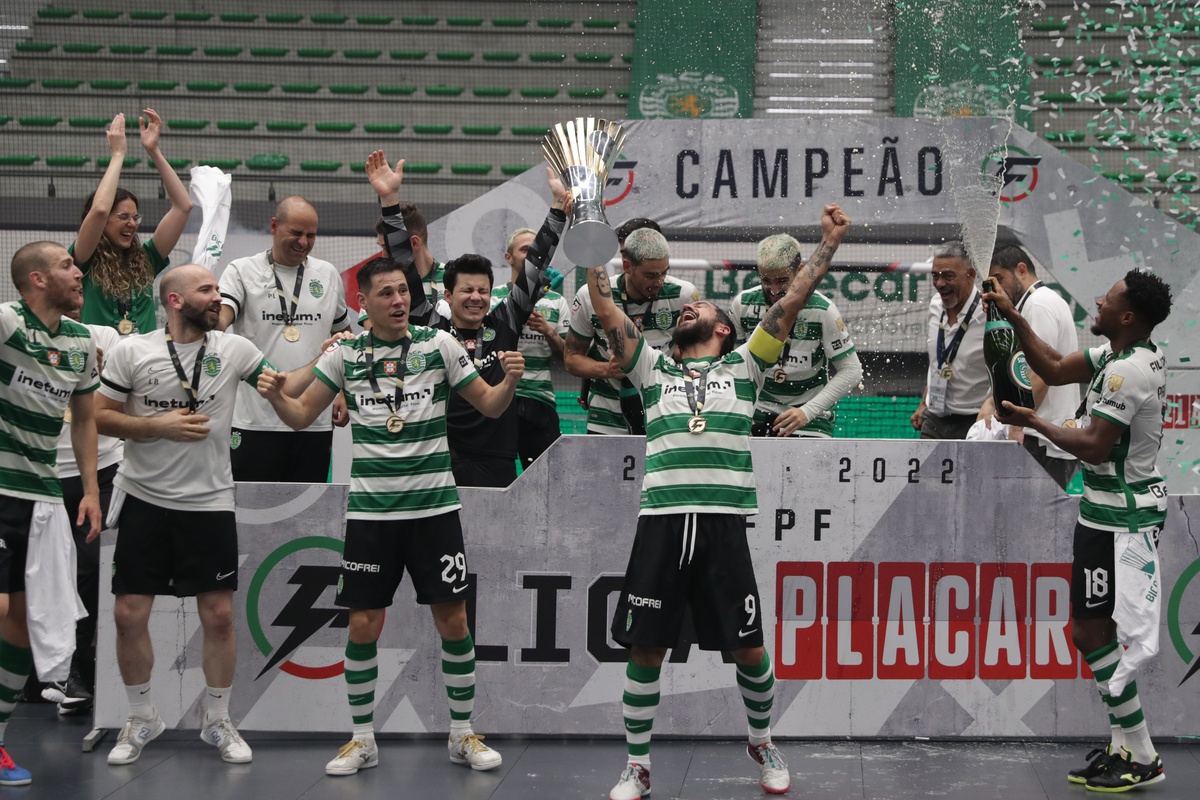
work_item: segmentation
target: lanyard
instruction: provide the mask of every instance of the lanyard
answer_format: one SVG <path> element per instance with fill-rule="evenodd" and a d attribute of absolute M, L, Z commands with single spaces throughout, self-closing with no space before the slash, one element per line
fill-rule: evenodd
<path fill-rule="evenodd" d="M 646 299 L 647 307 L 643 313 L 640 327 L 642 331 L 654 330 L 653 299 Z M 629 316 L 628 304 L 629 300 L 627 292 L 625 288 L 625 277 L 623 274 L 618 280 L 619 288 L 621 297 L 622 309 L 626 316 Z"/>
<path fill-rule="evenodd" d="M 204 338 L 196 356 L 193 371 L 192 378 L 190 382 L 180 360 L 171 335 L 168 326 L 164 328 L 165 338 L 170 356 L 181 385 L 188 395 L 189 411 L 194 414 L 199 404 L 199 397 L 197 391 L 203 359 L 205 355 L 207 334 Z"/>
<path fill-rule="evenodd" d="M 376 399 L 385 403 L 388 407 L 390 413 L 395 415 L 401 404 L 408 352 L 412 341 L 411 334 L 406 334 L 401 352 L 398 373 L 395 378 L 395 394 L 394 399 L 383 393 L 380 384 L 375 376 L 373 354 L 374 347 L 373 334 L 368 330 L 364 350 L 364 358 L 368 381 Z"/>
<path fill-rule="evenodd" d="M 483 340 L 479 337 L 483 330 L 482 328 L 475 331 L 474 336 L 470 339 L 465 339 L 458 328 L 451 323 L 451 328 L 457 340 L 472 360 L 477 369 L 482 367 L 485 354 Z"/>
<path fill-rule="evenodd" d="M 939 324 L 937 344 L 937 357 L 939 369 L 952 361 L 956 355 L 964 335 L 968 327 L 974 312 L 978 305 L 981 296 L 977 292 L 975 297 L 963 318 L 948 348 L 944 344 L 944 328 Z M 945 311 L 943 311 L 943 319 L 945 316 Z"/>
<path fill-rule="evenodd" d="M 1017 312 L 1020 313 L 1024 307 L 1029 298 L 1036 290 L 1044 285 L 1042 281 L 1039 280 L 1032 284 L 1029 288 L 1022 296 L 1016 307 Z"/>
<path fill-rule="evenodd" d="M 291 296 L 291 305 L 290 310 L 285 300 L 283 287 L 275 270 L 275 264 L 272 251 L 268 250 L 267 255 L 267 260 L 272 269 L 272 275 L 276 286 L 282 314 L 286 325 L 291 326 L 295 317 L 298 304 L 298 300 L 301 289 L 305 266 L 305 261 L 298 266 L 295 282 Z"/>
<path fill-rule="evenodd" d="M 708 373 L 711 369 L 711 365 L 706 365 L 703 369 L 698 371 L 699 384 L 694 388 L 692 370 L 687 366 L 683 364 L 683 375 L 688 404 L 693 416 L 700 416 L 704 407 Z"/>

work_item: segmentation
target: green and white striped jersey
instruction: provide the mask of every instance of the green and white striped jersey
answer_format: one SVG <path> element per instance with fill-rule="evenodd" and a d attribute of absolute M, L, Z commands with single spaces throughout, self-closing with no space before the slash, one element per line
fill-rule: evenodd
<path fill-rule="evenodd" d="M 1151 342 L 1142 341 L 1115 355 L 1108 344 L 1084 351 L 1093 374 L 1085 402 L 1088 415 L 1085 424 L 1093 417 L 1102 418 L 1120 427 L 1124 431 L 1105 462 L 1093 464 L 1082 461 L 1084 491 L 1080 506 L 1079 522 L 1090 527 L 1115 532 L 1137 532 L 1163 526 L 1166 517 L 1167 491 L 1157 465 L 1166 408 L 1165 357 Z"/>
<path fill-rule="evenodd" d="M 639 388 L 646 408 L 646 460 L 639 515 L 658 515 L 682 513 L 720 513 L 751 515 L 758 512 L 749 438 L 756 398 L 772 362 L 752 353 L 750 343 L 743 344 L 722 358 L 689 360 L 682 366 L 641 339 L 627 374 Z M 688 429 L 692 416 L 683 369 L 700 370 L 709 367 L 702 410 L 703 432 L 695 434 Z M 770 355 L 776 357 L 781 344 L 771 338 Z"/>
<path fill-rule="evenodd" d="M 543 335 L 526 325 L 521 329 L 518 349 L 525 358 L 525 369 L 516 391 L 516 396 L 533 399 L 555 407 L 556 400 L 551 378 L 552 352 Z M 548 290 L 537 302 L 534 309 L 552 326 L 560 337 L 565 338 L 568 328 L 568 310 L 565 298 L 561 294 Z M 508 296 L 510 287 L 506 284 L 492 289 L 491 310 L 493 310 Z"/>
<path fill-rule="evenodd" d="M 765 421 L 770 414 L 779 414 L 791 407 L 800 407 L 819 394 L 829 381 L 829 364 L 856 351 L 839 310 L 826 296 L 814 291 L 806 306 L 800 311 L 778 362 L 769 370 L 755 409 L 755 422 Z M 762 286 L 741 291 L 733 300 L 730 310 L 739 343 L 745 341 L 761 320 L 767 308 Z M 834 427 L 833 414 L 829 413 L 817 417 L 802 428 L 800 434 L 832 436 Z"/>
<path fill-rule="evenodd" d="M 345 396 L 352 426 L 353 456 L 347 518 L 364 520 L 415 519 L 444 513 L 460 508 L 446 437 L 446 411 L 451 389 L 459 389 L 479 377 L 464 349 L 449 333 L 431 328 L 408 326 L 412 340 L 407 356 L 400 401 L 395 403 L 403 342 L 385 342 L 375 337 L 373 359 L 376 380 L 382 392 L 388 396 L 404 424 L 400 433 L 390 433 L 385 424 L 392 412 L 386 402 L 376 398 L 366 373 L 365 356 L 367 333 L 339 342 L 325 351 L 314 368 L 317 379 Z"/>
<path fill-rule="evenodd" d="M 646 342 L 652 347 L 665 347 L 671 340 L 683 306 L 698 300 L 699 295 L 695 286 L 689 282 L 667 276 L 658 296 L 654 301 L 641 303 L 621 300 L 625 295 L 625 276 L 622 272 L 614 283 L 613 296 L 626 314 L 640 329 Z M 630 432 L 620 408 L 620 381 L 591 379 L 588 400 L 588 432 L 615 435 L 624 435 Z M 572 305 L 569 328 L 574 334 L 593 343 L 590 355 L 594 360 L 606 362 L 611 358 L 606 339 L 593 309 L 588 288 L 585 283 L 579 289 Z"/>
<path fill-rule="evenodd" d="M 62 491 L 56 472 L 57 441 L 72 395 L 92 393 L 97 388 L 99 375 L 94 342 L 84 326 L 66 318 L 61 319 L 57 333 L 52 334 L 24 301 L 0 304 L 0 494 L 34 501 L 61 499 Z"/>

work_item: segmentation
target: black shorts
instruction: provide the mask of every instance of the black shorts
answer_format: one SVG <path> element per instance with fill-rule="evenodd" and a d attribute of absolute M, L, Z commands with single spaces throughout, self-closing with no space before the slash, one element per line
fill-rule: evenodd
<path fill-rule="evenodd" d="M 1074 531 L 1071 588 L 1072 618 L 1080 619 L 1106 619 L 1113 617 L 1117 595 L 1126 588 L 1116 583 L 1115 554 L 1115 536 L 1114 532 L 1095 529 L 1078 522 Z M 1149 533 L 1157 549 L 1161 528 L 1156 528 Z"/>
<path fill-rule="evenodd" d="M 329 431 L 261 431 L 233 429 L 231 433 L 231 467 L 234 480 L 240 482 L 271 482 L 328 483 L 333 433 Z"/>
<path fill-rule="evenodd" d="M 469 586 L 462 532 L 458 511 L 452 511 L 441 515 L 416 519 L 374 521 L 350 519 L 347 523 L 341 572 L 336 600 L 337 605 L 357 609 L 379 609 L 391 606 L 405 570 L 409 572 L 419 604 L 428 605 L 466 600 Z"/>
<path fill-rule="evenodd" d="M 517 479 L 516 458 L 483 456 L 450 449 L 452 473 L 457 487 L 507 488 Z"/>
<path fill-rule="evenodd" d="M 235 513 L 231 511 L 183 511 L 159 507 L 128 494 L 121 509 L 113 561 L 112 594 L 193 596 L 212 591 L 234 591 L 238 585 L 238 549 Z"/>
<path fill-rule="evenodd" d="M 739 514 L 698 514 L 647 515 L 638 519 L 637 532 L 611 629 L 613 639 L 624 646 L 673 647 L 677 643 L 687 607 L 691 606 L 698 646 L 702 649 L 727 651 L 763 645 L 763 613 L 746 536 L 746 519 Z"/>
<path fill-rule="evenodd" d="M 25 571 L 30 529 L 35 501 L 29 499 L 17 498 L 0 494 L 0 594 L 9 594 L 25 592 Z"/>
<path fill-rule="evenodd" d="M 561 435 L 560 422 L 555 406 L 528 397 L 515 397 L 514 401 L 518 407 L 518 450 L 523 469 L 528 468 Z"/>

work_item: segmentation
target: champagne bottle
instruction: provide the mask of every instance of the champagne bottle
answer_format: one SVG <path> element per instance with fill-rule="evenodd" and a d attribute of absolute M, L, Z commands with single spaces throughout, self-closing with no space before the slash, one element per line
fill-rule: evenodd
<path fill-rule="evenodd" d="M 984 357 L 991 381 L 992 391 L 998 417 L 1005 415 L 1004 401 L 1031 409 L 1035 407 L 1032 389 L 1031 373 L 1017 335 L 1009 322 L 1003 318 L 993 302 L 988 307 L 984 338 Z M 982 281 L 984 293 L 997 291 L 993 280 Z"/>

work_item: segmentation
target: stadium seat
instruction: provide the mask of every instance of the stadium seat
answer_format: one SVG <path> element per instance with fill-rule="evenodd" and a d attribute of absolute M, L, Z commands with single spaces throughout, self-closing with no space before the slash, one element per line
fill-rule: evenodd
<path fill-rule="evenodd" d="M 454 164 L 450 166 L 452 174 L 473 175 L 480 175 L 487 174 L 492 171 L 492 166 L 487 164 Z"/>
<path fill-rule="evenodd" d="M 1122 144 L 1134 141 L 1137 136 L 1131 132 L 1105 132 L 1097 131 L 1093 133 L 1099 141 L 1106 144 Z"/>
<path fill-rule="evenodd" d="M 479 97 L 508 97 L 511 93 L 513 89 L 504 87 L 474 87 L 472 90 L 473 95 Z"/>
<path fill-rule="evenodd" d="M 172 169 L 179 170 L 187 169 L 192 164 L 191 159 L 181 158 L 169 158 L 165 160 Z"/>
<path fill-rule="evenodd" d="M 1122 61 L 1118 58 L 1110 56 L 1100 55 L 1102 56 L 1083 56 L 1082 61 L 1087 67 L 1108 68 L 1112 68 L 1120 65 Z"/>
<path fill-rule="evenodd" d="M 617 98 L 622 99 L 628 99 L 630 93 L 629 89 L 617 89 L 619 90 L 614 90 L 614 94 Z"/>
<path fill-rule="evenodd" d="M 464 135 L 477 136 L 496 136 L 501 132 L 502 127 L 498 125 L 462 125 L 461 130 Z"/>
<path fill-rule="evenodd" d="M 557 96 L 559 89 L 555 87 L 551 87 L 537 88 L 531 87 L 529 88 L 522 88 L 520 91 L 521 96 L 527 98 L 552 98 Z"/>
<path fill-rule="evenodd" d="M 584 28 L 605 29 L 616 29 L 619 25 L 619 21 L 611 19 L 587 19 L 582 22 Z"/>
<path fill-rule="evenodd" d="M 511 62 L 519 60 L 521 53 L 511 52 L 483 52 L 482 59 L 486 62 Z"/>
<path fill-rule="evenodd" d="M 276 120 L 274 121 L 267 121 L 265 124 L 266 129 L 273 132 L 298 132 L 302 131 L 306 128 L 308 123 L 300 121 L 286 121 Z"/>
<path fill-rule="evenodd" d="M 45 53 L 52 52 L 56 47 L 54 43 L 40 42 L 17 42 L 14 47 L 16 52 L 33 53 Z"/>
<path fill-rule="evenodd" d="M 79 87 L 83 82 L 82 80 L 61 78 L 51 78 L 42 80 L 41 84 L 43 88 L 60 90 L 63 89 L 74 89 Z"/>
<path fill-rule="evenodd" d="M 270 13 L 265 15 L 265 20 L 271 24 L 297 24 L 303 20 L 303 14 L 293 13 Z"/>
<path fill-rule="evenodd" d="M 417 134 L 424 135 L 447 135 L 453 131 L 453 125 L 435 124 L 413 124 L 412 131 Z"/>
<path fill-rule="evenodd" d="M 176 45 L 160 45 L 155 49 L 156 54 L 162 56 L 190 56 L 195 52 L 196 48 L 192 46 Z"/>
<path fill-rule="evenodd" d="M 285 58 L 289 51 L 289 48 L 267 47 L 250 48 L 250 56 L 258 58 Z"/>
<path fill-rule="evenodd" d="M 185 119 L 176 119 L 168 119 L 166 122 L 168 129 L 175 130 L 202 130 L 209 125 L 209 120 Z"/>
<path fill-rule="evenodd" d="M 343 56 L 348 59 L 369 60 L 376 59 L 381 55 L 381 51 L 372 49 L 347 49 L 343 51 Z"/>
<path fill-rule="evenodd" d="M 55 127 L 63 118 L 55 116 L 28 116 L 18 118 L 18 124 L 25 127 Z"/>
<path fill-rule="evenodd" d="M 149 45 L 121 44 L 114 44 L 109 46 L 109 52 L 115 55 L 142 55 L 148 52 L 150 48 Z"/>
<path fill-rule="evenodd" d="M 155 10 L 132 10 L 128 12 L 131 20 L 142 21 L 161 21 L 167 17 L 168 12 Z"/>
<path fill-rule="evenodd" d="M 348 20 L 348 16 L 340 14 L 311 14 L 310 21 L 315 25 L 339 25 L 343 24 Z"/>
<path fill-rule="evenodd" d="M 0 115 L 0 126 L 6 125 L 13 118 L 9 115 Z"/>
<path fill-rule="evenodd" d="M 122 12 L 117 10 L 95 9 L 86 9 L 82 12 L 85 19 L 103 19 L 108 20 L 120 18 Z"/>
<path fill-rule="evenodd" d="M 622 54 L 621 58 L 623 62 L 627 63 L 632 64 L 634 60 L 633 54 Z"/>
<path fill-rule="evenodd" d="M 347 133 L 353 131 L 356 126 L 356 122 L 339 122 L 327 121 L 325 122 L 318 122 L 314 124 L 314 129 L 319 132 L 326 133 Z"/>
<path fill-rule="evenodd" d="M 327 87 L 332 94 L 364 94 L 368 91 L 369 87 L 365 85 L 331 85 Z"/>
<path fill-rule="evenodd" d="M 1034 31 L 1043 32 L 1054 32 L 1066 30 L 1068 23 L 1066 20 L 1058 19 L 1047 19 L 1045 20 L 1036 20 L 1032 22 L 1030 26 Z"/>
<path fill-rule="evenodd" d="M 520 175 L 532 168 L 527 165 L 503 165 L 500 167 L 502 174 L 510 176 Z"/>
<path fill-rule="evenodd" d="M 531 136 L 540 137 L 544 136 L 549 132 L 549 128 L 545 126 L 535 126 L 523 125 L 521 126 L 512 126 L 511 131 L 514 136 Z"/>
<path fill-rule="evenodd" d="M 354 172 L 363 173 L 365 172 L 366 165 L 365 162 L 353 162 L 349 164 L 350 170 Z"/>
<path fill-rule="evenodd" d="M 191 92 L 199 92 L 203 93 L 220 92 L 226 87 L 226 83 L 213 81 L 195 81 L 186 83 L 187 90 Z"/>
<path fill-rule="evenodd" d="M 98 52 L 103 49 L 103 45 L 91 43 L 73 42 L 69 43 L 63 43 L 62 48 L 64 53 L 68 53 L 93 54 Z"/>
<path fill-rule="evenodd" d="M 538 27 L 559 29 L 564 28 L 569 28 L 573 26 L 574 21 L 570 19 L 556 18 L 544 18 L 537 20 Z"/>
<path fill-rule="evenodd" d="M 1160 181 L 1167 183 L 1185 184 L 1189 185 L 1197 183 L 1197 173 L 1174 170 L 1164 167 L 1158 171 L 1157 176 Z"/>
<path fill-rule="evenodd" d="M 342 166 L 342 162 L 318 160 L 316 161 L 304 161 L 300 163 L 300 170 L 305 171 L 331 172 L 339 170 Z"/>
<path fill-rule="evenodd" d="M 248 169 L 266 171 L 276 171 L 284 169 L 290 165 L 290 158 L 285 154 L 257 154 L 246 160 L 245 164 Z"/>
<path fill-rule="evenodd" d="M 34 79 L 5 76 L 0 77 L 0 89 L 29 88 L 32 84 Z"/>
<path fill-rule="evenodd" d="M 96 79 L 89 82 L 90 89 L 100 91 L 125 91 L 130 85 L 130 81 L 114 79 Z"/>
<path fill-rule="evenodd" d="M 474 53 L 470 51 L 438 51 L 435 55 L 437 60 L 442 61 L 469 61 L 474 58 Z"/>
<path fill-rule="evenodd" d="M 312 94 L 319 91 L 321 85 L 314 84 L 288 83 L 280 85 L 281 90 L 286 93 Z"/>
<path fill-rule="evenodd" d="M 500 18 L 494 18 L 490 21 L 494 27 L 512 28 L 525 27 L 529 24 L 529 20 L 524 18 L 502 17 Z"/>
<path fill-rule="evenodd" d="M 376 86 L 376 92 L 381 95 L 390 96 L 402 96 L 411 95 L 416 92 L 416 86 L 383 85 Z"/>
<path fill-rule="evenodd" d="M 437 24 L 439 18 L 428 16 L 402 16 L 401 20 L 404 25 L 421 26 L 433 26 Z"/>
<path fill-rule="evenodd" d="M 1044 137 L 1047 141 L 1069 143 L 1076 143 L 1081 142 L 1087 137 L 1085 132 L 1071 130 L 1067 131 L 1050 132 L 1046 133 Z"/>
<path fill-rule="evenodd" d="M 231 23 L 254 23 L 257 19 L 259 15 L 252 13 L 231 12 L 219 14 L 219 17 L 222 22 Z"/>
<path fill-rule="evenodd" d="M 529 55 L 529 61 L 537 63 L 556 63 L 565 61 L 566 55 L 561 53 L 539 52 L 531 52 Z"/>
<path fill-rule="evenodd" d="M 203 48 L 204 55 L 208 57 L 236 57 L 242 53 L 243 48 L 235 46 L 213 46 Z"/>
<path fill-rule="evenodd" d="M 336 52 L 335 50 L 323 48 L 301 48 L 296 51 L 297 56 L 301 58 L 331 58 Z"/>
<path fill-rule="evenodd" d="M 0 166 L 29 166 L 33 164 L 38 160 L 38 156 L 32 155 L 0 154 Z"/>
<path fill-rule="evenodd" d="M 364 132 L 372 134 L 398 134 L 404 129 L 404 124 L 386 123 L 364 123 L 362 126 Z"/>
<path fill-rule="evenodd" d="M 77 12 L 73 9 L 57 8 L 41 8 L 37 10 L 37 17 L 43 19 L 68 19 L 74 16 Z"/>
<path fill-rule="evenodd" d="M 150 80 L 138 81 L 138 88 L 143 91 L 164 92 L 169 92 L 175 90 L 179 84 L 175 81 Z"/>
<path fill-rule="evenodd" d="M 274 84 L 261 82 L 243 82 L 233 84 L 234 91 L 241 93 L 262 93 L 269 92 L 274 86 Z"/>
<path fill-rule="evenodd" d="M 390 25 L 394 18 L 390 16 L 374 15 L 361 15 L 356 17 L 356 22 L 361 25 L 371 25 L 375 26 Z"/>
<path fill-rule="evenodd" d="M 205 11 L 181 11 L 174 13 L 174 19 L 178 22 L 207 22 L 212 18 L 213 13 Z"/>
<path fill-rule="evenodd" d="M 123 169 L 126 169 L 138 166 L 141 162 L 141 159 L 136 157 L 131 158 L 127 156 L 123 162 Z M 104 156 L 96 159 L 96 166 L 99 168 L 107 168 L 111 160 L 111 156 Z"/>
<path fill-rule="evenodd" d="M 1051 56 L 1042 56 L 1034 59 L 1034 63 L 1039 66 L 1056 68 L 1068 66 L 1074 63 L 1074 59 L 1065 57 Z"/>
<path fill-rule="evenodd" d="M 81 167 L 87 164 L 91 159 L 85 156 L 61 155 L 63 156 L 48 156 L 44 159 L 47 167 Z"/>
<path fill-rule="evenodd" d="M 392 59 L 397 60 L 423 60 L 429 52 L 420 50 L 392 50 L 389 54 Z"/>
<path fill-rule="evenodd" d="M 436 86 L 425 87 L 424 91 L 427 95 L 434 96 L 450 96 L 452 97 L 461 95 L 465 90 L 461 87 L 454 87 L 438 85 Z"/>
<path fill-rule="evenodd" d="M 612 53 L 574 53 L 575 60 L 580 63 L 608 63 L 612 61 L 614 57 Z"/>
<path fill-rule="evenodd" d="M 568 95 L 574 99 L 597 99 L 602 98 L 607 94 L 607 90 L 600 88 L 579 88 L 568 90 Z"/>
<path fill-rule="evenodd" d="M 1106 171 L 1101 174 L 1106 178 L 1120 184 L 1140 183 L 1144 181 L 1145 176 L 1139 173 L 1135 173 L 1112 171 Z"/>
<path fill-rule="evenodd" d="M 1074 95 L 1069 93 L 1048 92 L 1034 99 L 1044 104 L 1058 103 L 1059 104 L 1072 104 L 1078 102 L 1078 98 Z"/>
<path fill-rule="evenodd" d="M 405 172 L 413 174 L 435 174 L 442 169 L 442 163 L 414 162 L 406 162 L 405 167 Z"/>
<path fill-rule="evenodd" d="M 457 27 L 478 27 L 483 25 L 484 21 L 482 18 L 468 17 L 448 17 L 446 21 L 448 26 Z"/>
<path fill-rule="evenodd" d="M 258 126 L 259 122 L 255 120 L 226 120 L 215 123 L 218 130 L 227 130 L 246 131 L 255 129 Z"/>

